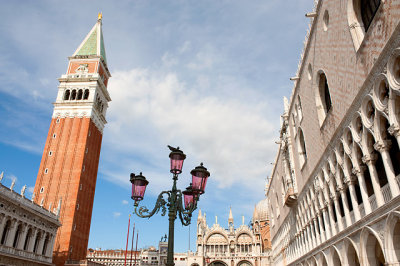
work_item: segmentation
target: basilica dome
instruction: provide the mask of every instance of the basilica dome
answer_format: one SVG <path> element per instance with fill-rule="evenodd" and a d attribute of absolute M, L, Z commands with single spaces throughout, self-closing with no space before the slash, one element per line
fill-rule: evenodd
<path fill-rule="evenodd" d="M 257 204 L 255 207 L 255 209 L 253 215 L 253 221 L 257 220 L 260 221 L 267 220 L 268 218 L 268 199 L 266 198 L 257 203 Z"/>

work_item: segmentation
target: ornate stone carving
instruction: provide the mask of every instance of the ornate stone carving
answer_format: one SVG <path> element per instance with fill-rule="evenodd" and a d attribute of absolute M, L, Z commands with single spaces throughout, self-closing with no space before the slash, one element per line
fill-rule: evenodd
<path fill-rule="evenodd" d="M 384 141 L 379 141 L 377 142 L 373 145 L 375 150 L 380 151 L 378 152 L 388 151 L 390 148 L 391 144 L 392 144 L 390 140 L 382 140 Z"/>
<path fill-rule="evenodd" d="M 392 135 L 396 137 L 400 136 L 400 127 L 396 125 L 393 125 L 393 124 L 388 128 L 388 132 Z"/>
<path fill-rule="evenodd" d="M 377 154 L 373 153 L 372 153 L 368 155 L 364 155 L 362 158 L 363 163 L 367 164 L 367 165 L 371 164 L 375 164 L 376 161 L 378 157 Z"/>

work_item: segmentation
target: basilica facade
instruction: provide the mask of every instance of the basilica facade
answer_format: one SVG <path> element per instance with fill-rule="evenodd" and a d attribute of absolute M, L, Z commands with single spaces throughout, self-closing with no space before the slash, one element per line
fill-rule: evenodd
<path fill-rule="evenodd" d="M 306 37 L 297 73 L 293 78 L 294 86 L 290 100 L 284 99 L 284 110 L 281 123 L 279 145 L 267 192 L 272 250 L 271 265 L 400 265 L 400 63 L 400 0 L 325 0 L 315 2 L 315 8 L 305 15 L 310 19 L 310 27 Z"/>
<path fill-rule="evenodd" d="M 210 265 L 217 266 L 247 266 L 268 265 L 269 250 L 268 246 L 265 246 L 261 238 L 261 230 L 265 231 L 267 217 L 265 208 L 258 210 L 256 205 L 252 221 L 252 226 L 244 225 L 244 217 L 242 217 L 242 224 L 238 228 L 234 228 L 234 223 L 232 210 L 230 210 L 228 222 L 228 228 L 225 228 L 220 225 L 216 216 L 215 223 L 209 228 L 206 220 L 206 214 L 202 215 L 200 210 L 197 221 L 197 251 L 193 254 L 189 254 L 187 265 L 196 266 Z M 258 204 L 258 207 L 262 206 Z"/>

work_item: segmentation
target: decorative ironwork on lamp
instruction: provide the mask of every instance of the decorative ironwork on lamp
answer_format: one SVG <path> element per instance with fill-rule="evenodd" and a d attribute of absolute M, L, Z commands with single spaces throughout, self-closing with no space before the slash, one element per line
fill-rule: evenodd
<path fill-rule="evenodd" d="M 173 185 L 171 190 L 166 191 L 162 191 L 159 195 L 152 211 L 150 211 L 144 206 L 139 207 L 140 200 L 143 200 L 146 188 L 149 183 L 142 174 L 136 175 L 133 173 L 130 174 L 130 181 L 132 184 L 132 195 L 131 197 L 134 201 L 135 210 L 136 215 L 142 218 L 150 218 L 161 210 L 161 215 L 165 216 L 168 206 L 169 228 L 167 261 L 166 266 L 174 266 L 174 260 L 173 256 L 174 250 L 174 226 L 177 215 L 184 226 L 190 225 L 192 214 L 197 208 L 197 204 L 201 194 L 205 193 L 205 187 L 210 174 L 202 163 L 190 172 L 192 176 L 192 181 L 185 191 L 178 190 L 176 184 L 178 179 L 178 175 L 182 173 L 183 163 L 187 156 L 178 147 L 176 148 L 168 145 L 168 147 L 171 151 L 169 155 L 170 161 L 170 171 L 173 175 Z M 183 198 L 184 205 L 182 205 L 182 196 Z"/>

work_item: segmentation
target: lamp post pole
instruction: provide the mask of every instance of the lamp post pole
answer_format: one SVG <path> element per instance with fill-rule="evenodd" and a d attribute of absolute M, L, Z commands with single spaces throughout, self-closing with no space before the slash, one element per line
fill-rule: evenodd
<path fill-rule="evenodd" d="M 171 190 L 167 191 L 162 191 L 159 195 L 152 211 L 150 211 L 144 206 L 139 207 L 139 202 L 143 199 L 146 188 L 149 182 L 146 179 L 141 173 L 138 175 L 131 173 L 130 178 L 132 185 L 132 195 L 131 197 L 134 201 L 135 210 L 136 215 L 142 218 L 149 218 L 161 210 L 161 215 L 165 216 L 168 206 L 169 230 L 167 260 L 166 266 L 174 266 L 174 227 L 177 216 L 180 218 L 182 225 L 190 225 L 192 214 L 197 208 L 197 203 L 201 194 L 203 195 L 207 180 L 210 174 L 202 163 L 191 171 L 192 177 L 192 183 L 183 192 L 177 188 L 177 184 L 178 176 L 182 171 L 183 162 L 186 156 L 179 148 L 168 146 L 171 151 L 169 156 L 171 160 L 171 169 L 170 171 L 173 175 L 173 185 Z M 184 205 L 182 205 L 182 194 L 184 201 Z"/>
<path fill-rule="evenodd" d="M 174 250 L 174 228 L 176 217 L 176 210 L 177 212 L 176 205 L 176 200 L 177 192 L 176 183 L 178 178 L 177 174 L 174 174 L 173 181 L 173 186 L 171 192 L 171 201 L 170 203 L 168 217 L 169 215 L 169 227 L 168 244 L 167 257 L 167 261 L 166 265 L 169 266 L 174 266 L 173 256 Z"/>

